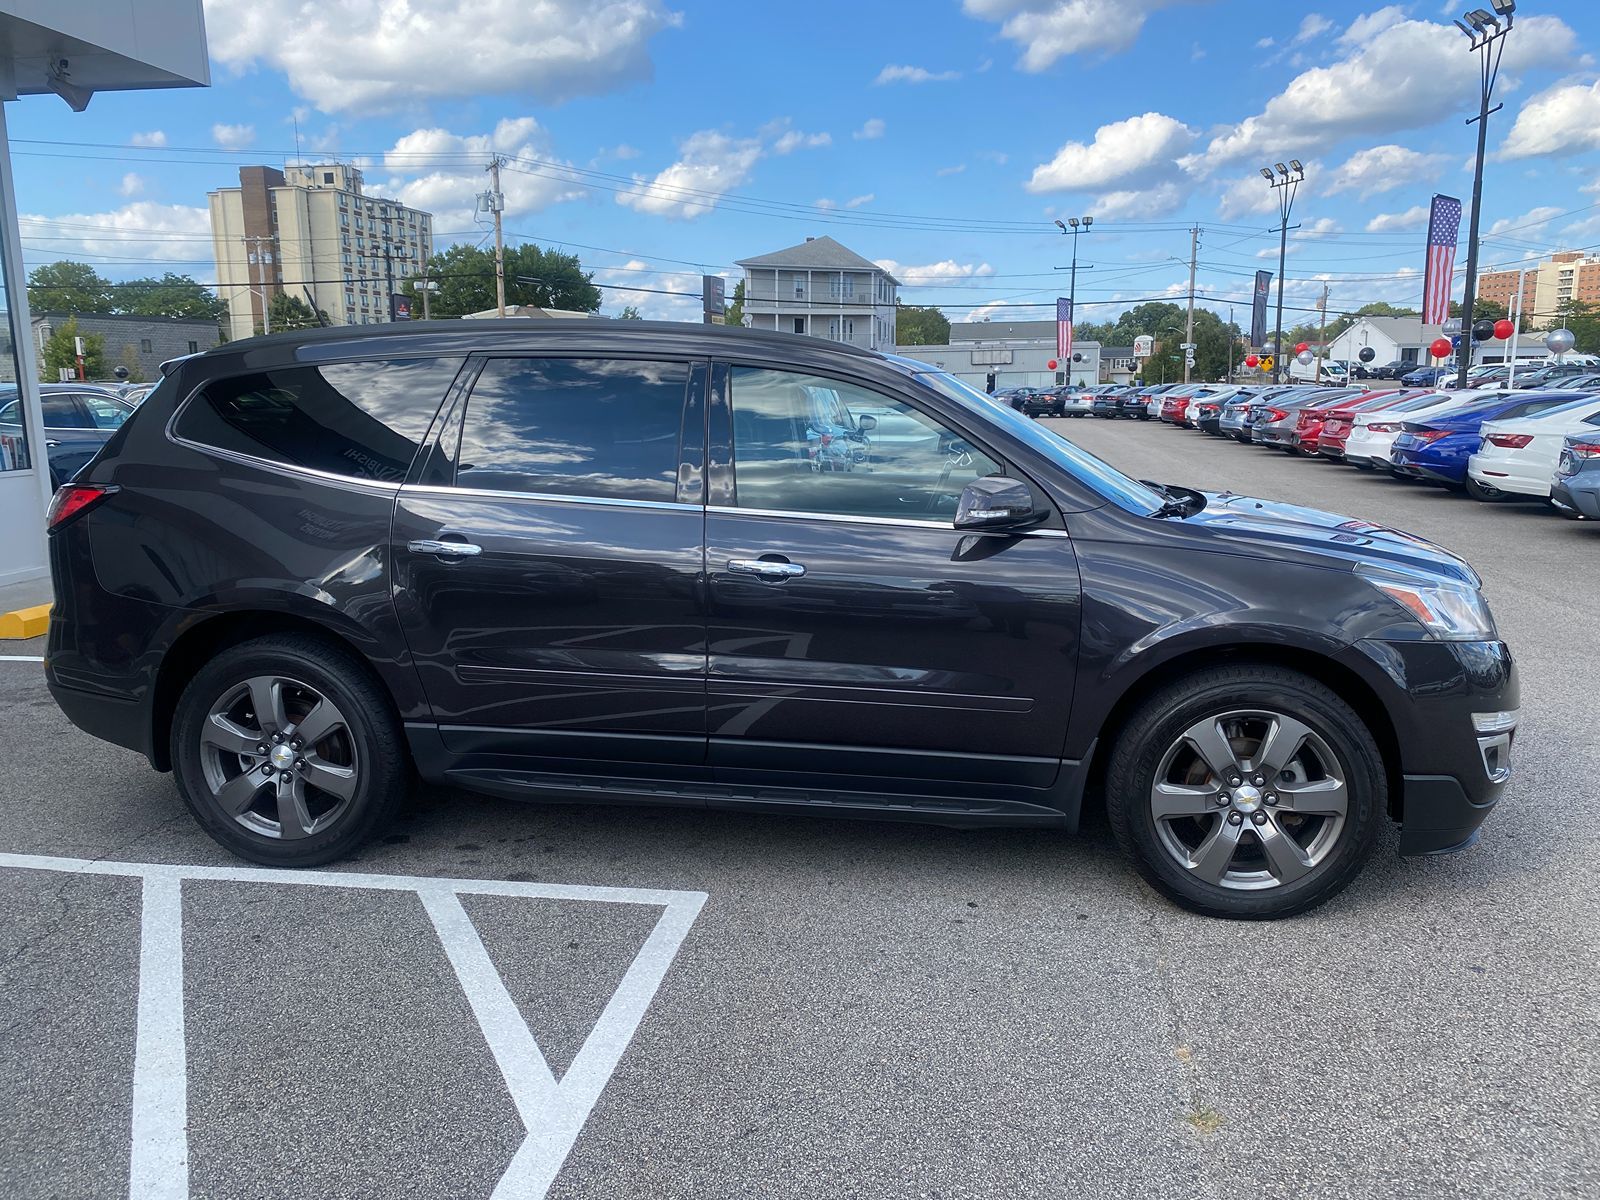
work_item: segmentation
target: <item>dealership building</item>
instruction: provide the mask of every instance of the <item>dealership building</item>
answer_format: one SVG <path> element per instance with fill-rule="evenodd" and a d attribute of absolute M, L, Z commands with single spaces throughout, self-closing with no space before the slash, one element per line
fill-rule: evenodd
<path fill-rule="evenodd" d="M 1053 320 L 1019 321 L 987 321 L 951 323 L 948 345 L 897 345 L 894 353 L 932 364 L 983 391 L 1025 386 L 1040 387 L 1069 383 L 1091 386 L 1101 381 L 1101 346 L 1095 342 L 1075 342 L 1072 361 L 1062 363 L 1057 358 L 1057 326 Z"/>

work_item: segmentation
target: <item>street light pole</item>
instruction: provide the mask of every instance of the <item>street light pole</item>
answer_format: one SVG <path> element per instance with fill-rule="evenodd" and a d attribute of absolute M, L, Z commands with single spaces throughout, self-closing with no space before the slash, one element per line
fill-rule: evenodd
<path fill-rule="evenodd" d="M 1481 197 L 1486 147 L 1487 117 L 1504 106 L 1490 104 L 1504 46 L 1503 39 L 1512 26 L 1516 0 L 1491 0 L 1498 18 L 1482 9 L 1471 10 L 1454 23 L 1470 40 L 1472 51 L 1480 54 L 1480 106 L 1477 116 L 1466 121 L 1478 125 L 1474 177 L 1470 211 L 1466 273 L 1461 310 L 1462 326 L 1456 380 L 1457 388 L 1467 388 L 1474 343 L 1472 331 L 1477 275 Z"/>
<path fill-rule="evenodd" d="M 1281 162 L 1276 163 L 1273 168 L 1260 167 L 1260 173 L 1278 193 L 1280 212 L 1280 248 L 1273 358 L 1273 382 L 1279 384 L 1284 366 L 1283 362 L 1282 325 L 1288 220 L 1299 184 L 1305 177 L 1303 166 L 1298 159 L 1291 159 L 1288 166 Z"/>
<path fill-rule="evenodd" d="M 1054 222 L 1064 235 L 1070 233 L 1072 237 L 1072 251 L 1069 284 L 1069 306 L 1074 326 L 1077 318 L 1075 302 L 1075 283 L 1078 266 L 1077 257 L 1077 238 L 1080 231 L 1087 232 L 1092 226 L 1095 220 L 1091 215 L 1080 219 L 1076 217 L 1068 218 L 1065 224 L 1058 218 Z M 1061 364 L 1070 381 L 1071 369 L 1069 364 Z M 1091 265 L 1083 269 L 1093 269 Z"/>

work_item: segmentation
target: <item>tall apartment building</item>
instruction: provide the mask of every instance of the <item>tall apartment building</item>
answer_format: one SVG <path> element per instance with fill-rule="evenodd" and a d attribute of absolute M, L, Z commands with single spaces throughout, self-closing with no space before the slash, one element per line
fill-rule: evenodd
<path fill-rule="evenodd" d="M 1600 303 L 1600 257 L 1587 257 L 1581 251 L 1564 251 L 1530 265 L 1523 276 L 1523 309 L 1534 328 L 1554 327 L 1570 302 Z M 1517 289 L 1518 271 L 1502 271 L 1482 274 L 1479 278 L 1478 297 L 1510 306 Z"/>
<path fill-rule="evenodd" d="M 824 235 L 776 252 L 736 261 L 746 274 L 743 311 L 749 327 L 812 335 L 871 349 L 890 349 L 894 346 L 898 282 L 889 272 Z"/>
<path fill-rule="evenodd" d="M 374 324 L 390 320 L 390 298 L 432 253 L 432 215 L 392 200 L 365 195 L 361 171 L 351 166 L 337 163 L 290 166 L 284 172 L 268 166 L 240 167 L 240 186 L 213 190 L 208 196 L 219 295 L 228 305 L 230 338 L 246 338 L 262 326 L 264 309 L 274 294 L 286 293 L 325 311 L 333 324 Z"/>

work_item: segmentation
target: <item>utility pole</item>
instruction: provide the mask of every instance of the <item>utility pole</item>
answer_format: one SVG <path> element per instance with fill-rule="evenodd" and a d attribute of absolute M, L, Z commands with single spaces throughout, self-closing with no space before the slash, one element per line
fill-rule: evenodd
<path fill-rule="evenodd" d="M 488 169 L 491 178 L 490 205 L 493 214 L 495 251 L 496 298 L 499 317 L 505 318 L 505 296 L 504 257 L 502 223 L 503 196 L 500 187 L 500 169 L 504 160 L 498 154 L 492 158 Z"/>
<path fill-rule="evenodd" d="M 248 285 L 247 290 L 253 295 L 259 295 L 261 302 L 263 334 L 271 333 L 270 323 L 268 283 L 264 270 L 257 269 L 271 264 L 271 253 L 261 251 L 261 243 L 272 241 L 266 236 L 244 236 L 240 239 L 246 248 Z M 258 277 L 260 282 L 259 291 L 257 287 Z"/>
<path fill-rule="evenodd" d="M 1054 222 L 1064 235 L 1070 232 L 1072 239 L 1072 250 L 1069 285 L 1069 308 L 1072 322 L 1075 327 L 1077 316 L 1075 302 L 1075 284 L 1078 267 L 1077 254 L 1077 239 L 1080 232 L 1087 232 L 1093 227 L 1094 219 L 1091 215 L 1080 219 L 1075 217 L 1069 218 L 1066 223 L 1059 219 Z M 1071 366 L 1069 362 L 1060 364 L 1070 381 Z M 1084 266 L 1084 270 L 1093 269 L 1092 265 Z"/>
<path fill-rule="evenodd" d="M 1233 357 L 1235 344 L 1234 310 L 1231 304 L 1228 310 L 1228 332 L 1227 371 L 1225 382 L 1232 383 L 1233 363 Z"/>
<path fill-rule="evenodd" d="M 1504 47 L 1503 39 L 1512 27 L 1515 0 L 1492 0 L 1497 17 L 1480 9 L 1472 10 L 1454 24 L 1469 37 L 1473 52 L 1480 54 L 1480 107 L 1477 116 L 1466 121 L 1478 125 L 1474 178 L 1471 200 L 1466 273 L 1461 311 L 1461 338 L 1456 379 L 1458 388 L 1467 387 L 1474 346 L 1472 331 L 1478 264 L 1480 212 L 1488 116 L 1503 106 L 1490 104 Z"/>
<path fill-rule="evenodd" d="M 393 270 L 390 246 L 386 241 L 384 248 L 384 252 L 386 287 L 386 305 L 391 323 L 394 319 L 395 309 L 395 296 Z"/>
<path fill-rule="evenodd" d="M 1313 382 L 1320 383 L 1325 353 L 1325 342 L 1327 307 L 1330 292 L 1329 285 L 1325 283 L 1318 305 L 1320 315 L 1318 345 Z"/>
<path fill-rule="evenodd" d="M 1189 265 L 1189 282 L 1186 330 L 1184 349 L 1184 362 L 1183 383 L 1188 384 L 1191 380 L 1191 373 L 1194 362 L 1194 314 L 1198 242 L 1200 230 L 1197 225 L 1191 228 L 1191 255 Z"/>
<path fill-rule="evenodd" d="M 1514 306 L 1510 314 L 1513 325 L 1513 331 L 1508 346 L 1507 362 L 1508 368 L 1506 385 L 1508 389 L 1515 387 L 1516 358 L 1524 304 L 1524 280 L 1527 268 L 1519 268 L 1517 287 Z"/>

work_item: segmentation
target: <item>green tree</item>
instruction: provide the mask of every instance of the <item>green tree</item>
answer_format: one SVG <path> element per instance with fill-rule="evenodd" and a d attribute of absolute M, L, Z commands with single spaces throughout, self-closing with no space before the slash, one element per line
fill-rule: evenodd
<path fill-rule="evenodd" d="M 527 243 L 504 250 L 505 295 L 506 303 L 590 312 L 598 312 L 603 297 L 592 281 L 592 272 L 584 272 L 577 256 Z M 457 244 L 430 258 L 426 276 L 440 285 L 429 304 L 434 318 L 458 317 L 495 308 L 496 296 L 493 251 Z M 401 290 L 411 292 L 411 279 L 422 278 L 418 275 L 406 280 Z"/>
<path fill-rule="evenodd" d="M 81 334 L 75 317 L 54 326 L 50 337 L 46 340 L 41 358 L 41 379 L 47 383 L 59 380 L 61 369 L 69 369 L 76 378 L 77 366 L 75 339 Z M 104 337 L 97 334 L 83 335 L 84 346 L 85 378 L 90 379 L 103 378 L 106 374 Z"/>
<path fill-rule="evenodd" d="M 625 306 L 619 314 L 617 319 L 626 320 L 639 320 L 643 319 L 639 308 L 634 305 L 630 304 Z"/>
<path fill-rule="evenodd" d="M 203 319 L 220 322 L 226 311 L 224 303 L 214 294 L 187 275 L 168 272 L 159 277 L 147 277 L 130 280 L 117 287 L 117 311 L 133 315 L 175 318 Z"/>
<path fill-rule="evenodd" d="M 37 313 L 110 313 L 115 311 L 112 286 L 88 264 L 63 260 L 35 268 L 28 277 L 29 306 Z"/>
<path fill-rule="evenodd" d="M 1575 351 L 1600 355 L 1600 304 L 1575 300 L 1568 303 L 1562 324 L 1575 335 Z"/>
<path fill-rule="evenodd" d="M 132 344 L 125 344 L 119 357 L 119 364 L 128 371 L 126 382 L 139 383 L 146 381 L 146 377 L 136 349 Z"/>
<path fill-rule="evenodd" d="M 286 292 L 278 292 L 272 296 L 268 309 L 269 326 L 272 332 L 316 327 L 328 320 L 326 313 L 316 311 L 305 301 Z M 259 334 L 264 331 L 258 322 L 254 331 Z"/>
<path fill-rule="evenodd" d="M 725 324 L 732 326 L 743 326 L 744 318 L 745 286 L 744 280 L 740 279 L 736 284 L 731 301 L 725 308 Z"/>
<path fill-rule="evenodd" d="M 941 310 L 935 307 L 912 306 L 901 303 L 896 308 L 896 342 L 903 345 L 949 345 L 951 323 Z"/>

